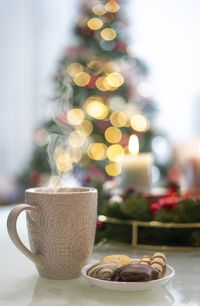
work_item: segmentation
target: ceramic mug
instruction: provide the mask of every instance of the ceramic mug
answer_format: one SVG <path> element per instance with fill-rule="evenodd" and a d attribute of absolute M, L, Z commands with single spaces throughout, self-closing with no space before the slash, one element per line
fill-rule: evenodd
<path fill-rule="evenodd" d="M 82 187 L 80 188 L 61 188 L 55 192 L 49 188 L 44 188 L 32 188 L 25 191 L 25 204 L 20 204 L 13 208 L 8 216 L 7 225 L 9 236 L 18 249 L 32 261 L 34 262 L 41 277 L 52 279 L 70 279 L 78 276 L 82 267 L 86 264 L 92 252 L 95 238 L 97 211 L 97 190 L 93 188 Z M 18 235 L 16 225 L 19 214 L 26 209 L 28 233 L 30 244 L 30 250 L 22 243 Z"/>

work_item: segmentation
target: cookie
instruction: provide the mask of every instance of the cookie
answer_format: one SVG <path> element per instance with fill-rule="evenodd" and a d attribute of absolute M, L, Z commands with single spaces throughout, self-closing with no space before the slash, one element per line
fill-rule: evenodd
<path fill-rule="evenodd" d="M 100 279 L 105 280 L 106 280 L 110 281 L 114 273 L 120 266 L 120 265 L 113 263 L 98 263 L 94 265 L 87 270 L 87 275 L 91 277 Z"/>
<path fill-rule="evenodd" d="M 150 264 L 150 266 L 158 270 L 159 272 L 159 279 L 162 276 L 165 270 L 165 266 L 166 258 L 164 254 L 160 252 L 156 252 L 152 257 Z"/>
<path fill-rule="evenodd" d="M 139 264 L 148 265 L 149 265 L 151 261 L 151 257 L 147 255 L 145 255 L 140 259 Z"/>
<path fill-rule="evenodd" d="M 111 255 L 107 256 L 100 260 L 100 263 L 106 263 L 110 262 L 118 264 L 121 266 L 127 265 L 128 264 L 132 264 L 132 260 L 126 255 L 116 254 L 118 255 Z"/>

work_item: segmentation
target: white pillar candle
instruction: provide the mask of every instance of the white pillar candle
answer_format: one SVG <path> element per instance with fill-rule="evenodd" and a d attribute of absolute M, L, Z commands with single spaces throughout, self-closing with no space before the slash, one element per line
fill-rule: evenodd
<path fill-rule="evenodd" d="M 122 186 L 123 190 L 129 187 L 132 187 L 137 191 L 145 193 L 149 193 L 151 189 L 152 175 L 152 171 L 153 157 L 151 153 L 148 153 L 132 154 L 128 154 L 124 155 L 124 158 L 122 162 Z"/>

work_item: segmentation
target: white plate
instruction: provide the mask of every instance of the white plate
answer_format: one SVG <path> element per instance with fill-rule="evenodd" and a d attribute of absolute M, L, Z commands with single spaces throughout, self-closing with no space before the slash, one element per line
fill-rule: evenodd
<path fill-rule="evenodd" d="M 165 284 L 174 276 L 175 272 L 175 271 L 171 266 L 167 265 L 166 266 L 166 270 L 165 274 L 162 278 L 155 280 L 143 282 L 128 282 L 110 281 L 102 280 L 88 276 L 87 271 L 90 267 L 94 265 L 95 264 L 89 264 L 82 268 L 81 272 L 82 274 L 90 284 L 100 287 L 119 291 L 138 291 L 152 289 Z M 135 259 L 134 258 L 133 263 L 138 263 L 140 259 Z"/>

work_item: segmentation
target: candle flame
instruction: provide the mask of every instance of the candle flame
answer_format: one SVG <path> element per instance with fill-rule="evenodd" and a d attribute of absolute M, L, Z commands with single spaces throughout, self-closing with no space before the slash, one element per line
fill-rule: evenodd
<path fill-rule="evenodd" d="M 130 136 L 129 141 L 128 148 L 130 153 L 134 154 L 138 154 L 139 152 L 139 141 L 137 135 L 134 135 L 134 134 Z"/>

